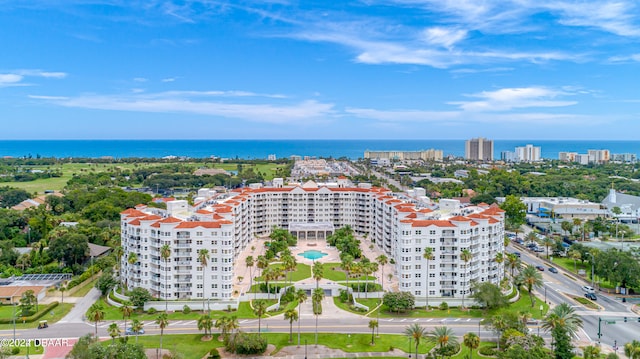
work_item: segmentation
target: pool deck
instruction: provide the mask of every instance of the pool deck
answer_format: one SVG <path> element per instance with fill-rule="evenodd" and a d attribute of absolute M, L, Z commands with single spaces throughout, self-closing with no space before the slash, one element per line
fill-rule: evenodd
<path fill-rule="evenodd" d="M 340 262 L 339 251 L 334 247 L 329 246 L 325 240 L 298 240 L 297 246 L 289 247 L 292 253 L 298 262 L 312 266 L 316 260 L 321 263 L 333 263 Z M 269 237 L 262 237 L 253 240 L 247 247 L 238 257 L 235 268 L 234 275 L 234 291 L 238 291 L 238 293 L 246 293 L 250 287 L 250 271 L 246 264 L 246 257 L 253 256 L 255 262 L 259 255 L 264 255 L 267 248 L 265 244 L 269 241 Z M 398 282 L 395 276 L 395 268 L 389 263 L 384 266 L 384 281 L 385 289 L 397 290 L 398 286 Z M 384 253 L 375 247 L 371 250 L 369 241 L 359 237 L 361 243 L 360 247 L 364 255 L 372 261 L 375 261 L 378 256 Z M 299 254 L 309 250 L 314 250 L 327 253 L 327 255 L 315 260 L 305 258 Z M 259 270 L 255 265 L 253 268 L 253 278 L 259 276 Z M 393 278 L 389 282 L 388 273 L 393 274 Z M 242 282 L 237 281 L 239 277 L 243 277 Z M 373 275 L 379 276 L 379 272 Z M 252 245 L 255 249 L 251 250 Z"/>

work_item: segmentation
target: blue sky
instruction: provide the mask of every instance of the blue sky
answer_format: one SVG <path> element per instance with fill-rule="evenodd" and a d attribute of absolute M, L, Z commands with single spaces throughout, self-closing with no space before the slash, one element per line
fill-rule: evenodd
<path fill-rule="evenodd" d="M 316 1 L 110 0 L 0 0 L 0 119 L 0 139 L 391 139 L 460 139 L 481 136 L 497 139 L 638 139 L 640 125 L 640 5 L 634 0 L 567 1 L 563 0 L 462 0 Z"/>

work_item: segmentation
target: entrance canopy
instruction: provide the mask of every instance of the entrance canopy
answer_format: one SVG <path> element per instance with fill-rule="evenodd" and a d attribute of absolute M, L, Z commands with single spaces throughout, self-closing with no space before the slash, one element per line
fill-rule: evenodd
<path fill-rule="evenodd" d="M 290 223 L 288 226 L 288 231 L 295 237 L 299 240 L 326 240 L 326 238 L 334 233 L 335 228 L 333 223 L 327 222 L 322 222 L 318 223 Z"/>

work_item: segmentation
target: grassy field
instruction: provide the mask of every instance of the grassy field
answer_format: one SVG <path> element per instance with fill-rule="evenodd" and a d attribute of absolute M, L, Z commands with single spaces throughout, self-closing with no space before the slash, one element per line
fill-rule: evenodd
<path fill-rule="evenodd" d="M 368 313 L 352 309 L 350 306 L 350 303 L 345 303 L 341 301 L 339 297 L 333 297 L 334 303 L 336 306 L 342 310 L 348 311 L 357 314 L 364 315 Z M 380 300 L 376 298 L 370 298 L 368 299 L 362 298 L 357 300 L 357 302 L 364 305 L 369 307 L 369 312 L 373 311 L 378 305 Z"/>
<path fill-rule="evenodd" d="M 211 311 L 211 316 L 214 320 L 226 315 L 235 315 L 239 318 L 255 318 L 248 304 L 248 302 L 241 302 L 239 310 L 230 312 L 224 311 Z M 116 320 L 123 320 L 122 312 L 117 308 L 109 305 L 105 300 L 101 298 L 96 302 L 101 304 L 105 311 L 105 321 Z M 199 311 L 191 311 L 190 313 L 186 314 L 181 311 L 176 311 L 174 312 L 169 312 L 168 316 L 169 320 L 196 320 L 205 313 Z M 147 320 L 156 320 L 160 312 L 154 314 L 150 314 L 145 312 L 134 311 L 130 318 L 127 318 L 127 320 L 137 319 L 142 321 Z M 243 307 L 244 303 L 247 305 Z"/>
<path fill-rule="evenodd" d="M 525 290 L 521 290 L 519 300 L 502 309 L 487 310 L 470 308 L 466 310 L 461 310 L 458 308 L 451 308 L 446 310 L 434 309 L 427 311 L 423 308 L 414 309 L 405 313 L 392 313 L 388 311 L 388 307 L 383 305 L 379 308 L 380 312 L 380 317 L 387 318 L 395 317 L 408 318 L 432 317 L 435 318 L 486 318 L 500 313 L 507 312 L 519 313 L 523 311 L 530 312 L 534 318 L 539 319 L 543 318 L 539 310 L 541 304 L 543 307 L 543 316 L 548 310 L 548 305 L 536 297 L 534 306 L 532 308 L 530 298 L 528 294 Z M 375 310 L 370 316 L 378 315 Z M 429 303 L 433 305 L 439 303 Z"/>
<path fill-rule="evenodd" d="M 308 264 L 297 263 L 296 270 L 287 274 L 286 279 L 287 283 L 290 279 L 293 282 L 295 282 L 306 279 L 311 277 L 311 268 Z M 281 268 L 283 264 L 277 263 L 269 265 L 270 267 L 277 268 Z M 254 283 L 263 281 L 262 277 L 257 277 L 254 279 Z"/>
<path fill-rule="evenodd" d="M 58 170 L 62 172 L 62 176 L 55 178 L 49 178 L 26 182 L 2 182 L 0 185 L 24 189 L 28 192 L 42 194 L 46 190 L 55 190 L 59 191 L 63 189 L 68 181 L 73 175 L 93 172 L 97 173 L 102 172 L 116 172 L 120 170 L 127 169 L 143 168 L 160 165 L 164 165 L 167 163 L 143 163 L 138 163 L 97 164 L 85 163 L 67 163 L 51 166 L 20 166 L 26 170 Z M 266 180 L 270 180 L 274 178 L 279 168 L 285 169 L 287 166 L 282 164 L 268 163 L 255 165 L 247 164 L 242 164 L 245 169 L 251 167 L 256 171 L 262 173 Z M 233 171 L 237 170 L 237 164 L 232 162 L 222 164 L 188 163 L 179 163 L 182 165 L 192 165 L 194 170 L 199 167 L 209 167 L 220 168 Z"/>
<path fill-rule="evenodd" d="M 84 297 L 91 289 L 95 287 L 95 283 L 98 281 L 97 275 L 95 280 L 91 281 L 82 287 L 77 290 L 76 292 L 68 296 L 77 297 Z M 66 294 L 65 292 L 65 296 L 67 296 Z"/>
<path fill-rule="evenodd" d="M 397 348 L 408 353 L 409 349 L 409 342 L 406 336 L 385 334 L 375 339 L 375 345 L 370 344 L 371 338 L 370 334 L 337 335 L 333 333 L 318 333 L 318 344 L 352 353 L 357 352 L 386 352 L 393 348 Z M 222 343 L 217 340 L 201 341 L 202 334 L 191 334 L 187 335 L 165 335 L 163 339 L 163 348 L 175 350 L 183 355 L 185 359 L 200 359 L 214 347 L 221 347 Z M 289 333 L 263 333 L 262 336 L 266 337 L 269 344 L 276 346 L 276 352 L 287 346 L 297 344 L 297 336 L 294 330 L 294 343 L 289 343 Z M 157 348 L 160 340 L 159 336 L 142 335 L 138 340 L 146 348 Z M 314 333 L 301 333 L 301 339 L 303 343 L 306 339 L 309 349 L 313 348 L 315 341 Z M 422 342 L 419 347 L 418 352 L 424 354 L 434 346 Z M 111 341 L 106 341 L 104 345 L 108 345 Z"/>
<path fill-rule="evenodd" d="M 50 326 L 58 321 L 64 317 L 72 309 L 74 305 L 68 303 L 64 303 L 59 305 L 51 310 L 48 314 L 44 315 L 40 320 L 47 320 Z M 16 329 L 32 329 L 38 326 L 38 320 L 31 323 L 23 323 L 19 316 L 16 321 Z M 10 306 L 0 306 L 0 318 L 12 318 L 13 312 L 13 308 Z M 13 324 L 0 324 L 0 330 L 6 330 L 13 329 Z M 40 309 L 44 308 L 44 305 L 40 305 Z"/>
<path fill-rule="evenodd" d="M 323 265 L 324 269 L 323 277 L 329 280 L 336 281 L 336 282 L 341 281 L 346 281 L 346 272 L 341 269 L 341 263 L 327 263 Z M 359 279 L 362 280 L 374 280 L 377 278 L 373 276 L 360 276 Z M 350 278 L 350 282 L 357 282 L 358 278 Z"/>

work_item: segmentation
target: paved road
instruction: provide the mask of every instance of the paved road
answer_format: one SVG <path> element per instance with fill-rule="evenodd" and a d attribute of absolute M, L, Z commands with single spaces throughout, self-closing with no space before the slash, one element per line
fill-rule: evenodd
<path fill-rule="evenodd" d="M 536 256 L 536 254 L 518 245 L 512 245 L 508 248 L 509 252 L 520 251 L 522 262 L 535 265 L 542 265 L 546 269 L 543 273 L 544 287 L 539 290 L 539 296 L 554 305 L 564 302 L 570 303 L 582 318 L 584 324 L 582 333 L 583 341 L 598 342 L 599 325 L 601 335 L 600 342 L 605 345 L 613 347 L 615 343 L 620 347 L 625 343 L 637 340 L 640 329 L 639 316 L 631 311 L 629 303 L 623 303 L 613 295 L 602 292 L 597 293 L 597 304 L 601 306 L 599 310 L 591 310 L 581 305 L 570 297 L 583 297 L 585 293 L 582 289 L 582 286 L 591 284 L 557 266 L 559 273 L 554 274 L 548 271 L 549 264 Z M 627 322 L 623 321 L 624 316 L 628 318 Z M 608 322 L 615 322 L 615 324 L 605 324 Z"/>

